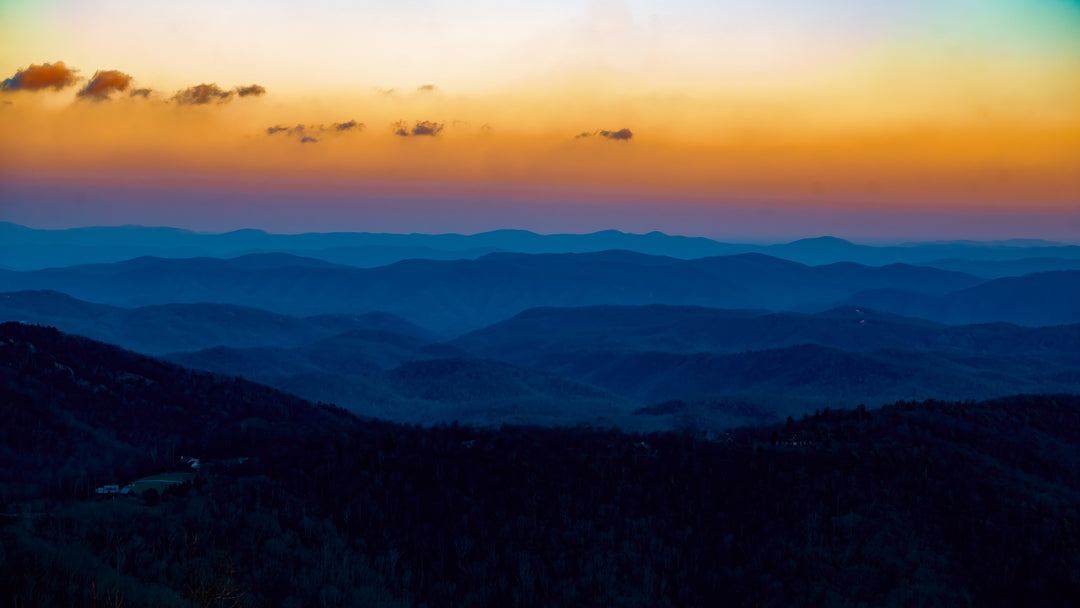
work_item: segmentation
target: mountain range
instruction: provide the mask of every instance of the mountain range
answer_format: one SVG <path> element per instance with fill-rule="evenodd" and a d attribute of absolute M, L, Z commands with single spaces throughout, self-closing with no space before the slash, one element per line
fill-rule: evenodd
<path fill-rule="evenodd" d="M 468 351 L 527 364 L 537 364 L 553 354 L 593 351 L 663 351 L 688 354 L 704 351 L 726 353 L 814 344 L 851 351 L 866 352 L 884 349 L 927 351 L 970 352 L 999 355 L 1030 354 L 1080 364 L 1080 325 L 1045 327 L 1025 327 L 1002 323 L 970 325 L 948 325 L 851 306 L 811 314 L 745 310 L 725 310 L 701 307 L 656 305 L 642 306 L 606 306 L 569 308 L 536 308 L 457 338 L 450 343 Z"/>
<path fill-rule="evenodd" d="M 434 333 L 385 313 L 301 318 L 225 304 L 175 304 L 126 309 L 84 302 L 56 292 L 19 292 L 0 295 L 0 314 L 9 319 L 42 323 L 112 341 L 189 367 L 252 380 L 316 401 L 338 404 L 357 414 L 423 424 L 456 420 L 473 423 L 612 424 L 626 428 L 725 428 L 739 424 L 767 422 L 827 406 L 885 403 L 910 398 L 986 398 L 1023 392 L 1080 391 L 1080 325 L 1025 327 L 1008 324 L 948 325 L 852 307 L 811 314 L 661 305 L 529 309 L 511 318 L 446 342 Z"/>
<path fill-rule="evenodd" d="M 687 260 L 622 251 L 581 254 L 489 254 L 475 260 L 409 260 L 369 270 L 284 254 L 257 254 L 228 259 L 208 258 L 178 259 L 146 258 L 110 263 L 0 274 L 8 290 L 56 290 L 81 299 L 122 307 L 209 302 L 259 308 L 283 314 L 304 316 L 388 312 L 449 337 L 511 317 L 526 309 L 544 306 L 568 307 L 609 304 L 634 305 L 662 304 L 775 310 L 822 311 L 841 305 L 862 305 L 883 311 L 953 323 L 1001 321 L 1025 325 L 1050 325 L 1080 322 L 1080 271 L 1047 272 L 987 281 L 965 273 L 899 264 L 877 267 L 849 263 L 809 266 L 759 254 L 747 254 Z"/>
<path fill-rule="evenodd" d="M 949 326 L 862 309 L 839 309 L 813 315 L 768 313 L 665 306 L 627 307 L 603 306 L 568 309 L 536 309 L 455 339 L 453 345 L 479 355 L 544 369 L 643 401 L 696 398 L 719 395 L 763 398 L 779 404 L 785 398 L 822 401 L 850 405 L 932 395 L 946 399 L 1046 390 L 1072 391 L 1080 387 L 1080 325 L 1034 328 L 1003 324 Z"/>
<path fill-rule="evenodd" d="M 281 252 L 359 267 L 376 267 L 407 259 L 474 259 L 493 252 L 539 253 L 581 253 L 621 250 L 686 259 L 753 253 L 759 253 L 811 265 L 848 261 L 877 266 L 898 263 L 926 265 L 966 272 L 988 278 L 1043 271 L 1080 269 L 1080 246 L 1039 240 L 1015 240 L 984 242 L 963 241 L 885 245 L 863 245 L 828 236 L 776 244 L 728 243 L 702 237 L 688 237 L 659 233 L 633 234 L 612 230 L 583 234 L 538 234 L 523 230 L 498 230 L 470 235 L 452 234 L 307 233 L 303 234 L 275 234 L 249 229 L 217 234 L 204 234 L 175 228 L 131 226 L 81 228 L 62 230 L 42 230 L 0 221 L 0 269 L 31 270 L 79 264 L 114 262 L 145 256 L 173 258 L 212 257 L 236 257 L 254 253 Z"/>
<path fill-rule="evenodd" d="M 345 314 L 380 311 L 393 313 L 447 335 L 477 328 L 536 306 L 576 306 L 594 304 L 692 304 L 718 307 L 785 309 L 816 306 L 849 298 L 860 291 L 886 288 L 940 294 L 977 285 L 982 280 L 962 273 L 902 265 L 875 267 L 845 264 L 812 267 L 756 254 L 686 260 L 619 251 L 584 254 L 490 254 L 475 260 L 443 261 L 411 260 L 371 269 L 346 267 L 280 254 L 260 254 L 231 259 L 204 258 L 184 259 L 142 258 L 110 264 L 85 265 L 8 274 L 2 277 L 10 291 L 52 289 L 82 299 L 123 307 L 178 303 L 216 302 L 255 307 L 292 315 Z"/>
<path fill-rule="evenodd" d="M 707 239 L 609 231 L 587 235 L 539 235 L 514 230 L 475 235 L 269 234 L 254 230 L 209 236 L 170 228 L 121 227 L 45 232 L 2 223 L 3 249 L 30 265 L 34 246 L 62 254 L 69 247 L 148 251 L 158 246 L 166 256 L 41 269 L 0 271 L 0 320 L 49 325 L 202 370 L 256 381 L 311 400 L 337 404 L 358 415 L 422 424 L 457 421 L 485 426 L 512 423 L 616 425 L 628 429 L 721 428 L 774 421 L 828 406 L 876 405 L 911 398 L 980 399 L 1019 393 L 1080 392 L 1080 270 L 1068 270 L 1074 246 L 1030 241 L 929 243 L 867 248 L 831 237 L 745 250 Z M 410 259 L 365 269 L 325 255 L 359 247 L 441 252 L 457 259 Z M 902 254 L 932 256 L 949 269 L 900 263 L 874 265 L 830 259 L 882 259 Z M 167 257 L 208 250 L 213 257 Z M 1065 269 L 1009 274 L 1056 266 Z"/>

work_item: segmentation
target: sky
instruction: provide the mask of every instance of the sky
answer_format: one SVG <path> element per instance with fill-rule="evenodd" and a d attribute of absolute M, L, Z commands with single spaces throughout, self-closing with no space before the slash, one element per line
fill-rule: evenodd
<path fill-rule="evenodd" d="M 1077 241 L 1080 234 L 1080 3 L 1075 0 L 782 0 L 554 1 L 186 0 L 0 0 L 0 219 L 43 228 L 124 224 L 171 225 L 209 232 L 251 227 L 275 231 L 473 232 L 517 227 L 541 232 L 652 231 L 763 241 L 829 234 L 864 240 L 1022 237 Z"/>

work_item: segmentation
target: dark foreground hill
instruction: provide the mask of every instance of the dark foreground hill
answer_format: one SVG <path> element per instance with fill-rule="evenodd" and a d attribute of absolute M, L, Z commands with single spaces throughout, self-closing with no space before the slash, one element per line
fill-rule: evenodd
<path fill-rule="evenodd" d="M 848 606 L 1071 606 L 1080 593 L 1075 547 L 1080 546 L 1079 397 L 1026 396 L 979 403 L 901 403 L 878 410 L 829 410 L 775 427 L 742 430 L 712 438 L 683 434 L 630 435 L 600 429 L 413 427 L 356 418 L 255 385 L 191 372 L 101 344 L 37 327 L 0 325 L 0 403 L 4 420 L 0 457 L 0 586 L 9 605 L 151 606 Z M 92 487 L 174 467 L 179 454 L 244 461 L 157 497 L 94 501 Z"/>

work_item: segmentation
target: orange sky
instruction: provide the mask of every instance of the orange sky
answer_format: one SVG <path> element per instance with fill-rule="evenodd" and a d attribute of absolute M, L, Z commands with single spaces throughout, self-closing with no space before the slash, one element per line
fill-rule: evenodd
<path fill-rule="evenodd" d="M 0 113 L 0 146 L 19 153 L 4 156 L 3 171 L 7 175 L 91 172 L 114 175 L 118 181 L 143 172 L 166 171 L 218 178 L 348 178 L 360 181 L 397 180 L 406 191 L 413 182 L 522 184 L 596 188 L 615 193 L 652 192 L 704 200 L 711 194 L 756 194 L 802 200 L 842 199 L 905 200 L 916 206 L 947 201 L 959 206 L 1001 206 L 1018 202 L 1042 209 L 1075 209 L 1080 185 L 1080 121 L 1023 119 L 1015 116 L 866 123 L 805 115 L 811 111 L 780 99 L 760 105 L 689 100 L 619 100 L 608 114 L 585 106 L 579 115 L 546 115 L 538 102 L 508 100 L 506 106 L 521 108 L 520 117 L 512 110 L 489 111 L 484 99 L 471 109 L 467 100 L 425 101 L 400 110 L 391 103 L 358 102 L 325 109 L 327 118 L 317 123 L 312 111 L 275 105 L 268 94 L 266 99 L 237 100 L 224 107 L 178 107 L 160 100 L 124 99 L 106 103 L 78 102 L 58 107 L 20 97 Z M 444 128 L 437 136 L 395 136 L 395 123 L 402 119 L 409 130 L 429 117 Z M 266 133 L 269 126 L 307 124 L 306 135 L 319 141 L 303 143 L 299 133 Z M 613 140 L 594 133 L 598 129 L 614 131 L 631 128 L 632 140 Z M 355 120 L 365 127 L 339 133 L 332 126 Z M 573 105 L 548 99 L 546 104 Z"/>
<path fill-rule="evenodd" d="M 17 2 L 4 9 L 13 43 L 0 53 L 5 84 L 0 99 L 0 177 L 2 181 L 40 184 L 94 179 L 94 183 L 139 184 L 167 175 L 184 184 L 231 184 L 228 189 L 294 189 L 298 192 L 377 192 L 392 196 L 467 196 L 477 193 L 567 192 L 596 202 L 635 196 L 701 207 L 733 200 L 766 201 L 779 207 L 859 207 L 1080 213 L 1080 35 L 1080 7 L 1069 2 L 993 0 L 994 13 L 972 21 L 959 0 L 920 12 L 869 14 L 830 34 L 808 16 L 777 25 L 762 16 L 744 15 L 750 35 L 725 25 L 729 39 L 711 43 L 710 26 L 650 12 L 647 3 L 597 5 L 559 31 L 558 10 L 541 17 L 556 25 L 534 31 L 505 14 L 498 17 L 528 37 L 521 42 L 492 35 L 477 42 L 518 62 L 500 69 L 495 58 L 470 70 L 449 67 L 440 51 L 479 63 L 452 33 L 383 43 L 403 56 L 401 76 L 383 69 L 394 60 L 371 51 L 371 65 L 330 61 L 296 45 L 294 61 L 251 38 L 247 53 L 224 53 L 217 64 L 197 50 L 183 63 L 163 54 L 153 66 L 133 48 L 74 32 L 71 19 L 106 19 L 109 9 L 126 9 L 134 26 L 153 15 L 144 5 L 114 2 L 91 14 L 81 2 L 46 2 L 47 10 Z M 52 88 L 31 78 L 64 60 L 74 76 Z M 410 13 L 385 8 L 380 19 L 399 28 Z M 272 15 L 261 22 L 268 32 L 287 23 Z M 184 15 L 157 8 L 184 31 Z M 540 60 L 543 43 L 554 41 L 552 59 Z M 344 29 L 328 26 L 314 35 L 343 36 Z M 232 14 L 243 14 L 243 3 L 226 3 Z M 841 0 L 826 4 L 847 16 Z M 39 56 L 49 39 L 58 50 Z M 42 33 L 31 38 L 19 22 Z M 692 16 L 697 4 L 679 4 Z"/>

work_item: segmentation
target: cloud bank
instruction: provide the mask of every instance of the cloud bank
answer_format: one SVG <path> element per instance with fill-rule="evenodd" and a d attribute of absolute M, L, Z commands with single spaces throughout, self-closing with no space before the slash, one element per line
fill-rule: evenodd
<path fill-rule="evenodd" d="M 76 70 L 69 69 L 61 60 L 54 63 L 34 64 L 23 70 L 19 70 L 11 77 L 4 80 L 0 88 L 10 91 L 21 90 L 35 91 L 47 88 L 52 88 L 58 90 L 74 83 L 76 78 Z"/>

